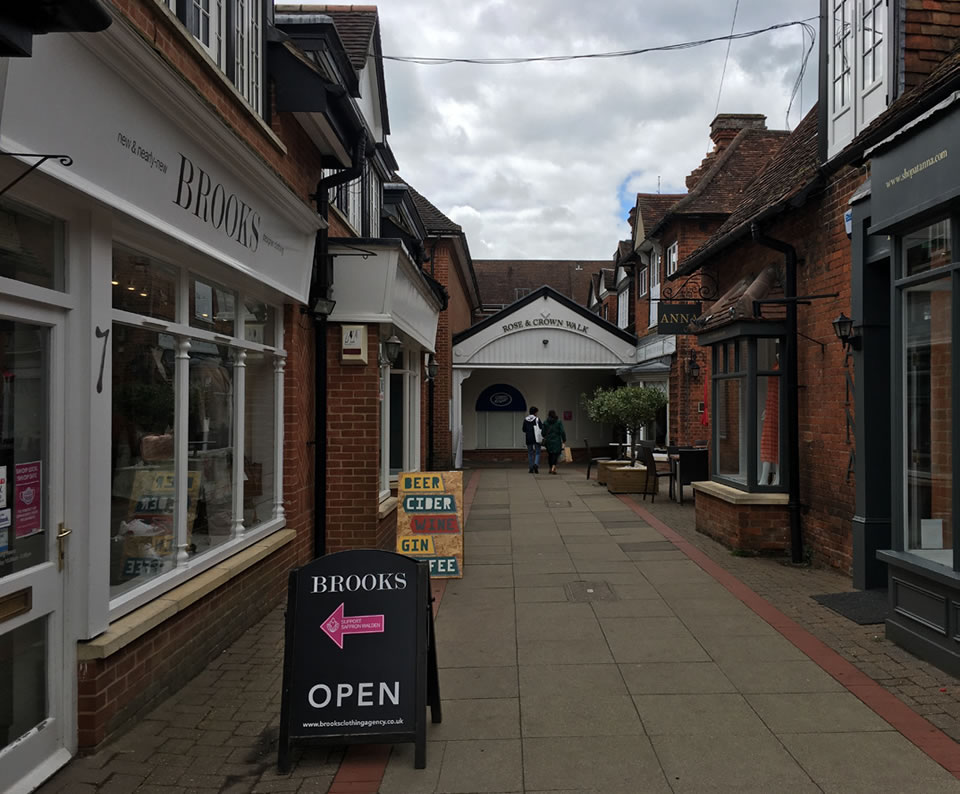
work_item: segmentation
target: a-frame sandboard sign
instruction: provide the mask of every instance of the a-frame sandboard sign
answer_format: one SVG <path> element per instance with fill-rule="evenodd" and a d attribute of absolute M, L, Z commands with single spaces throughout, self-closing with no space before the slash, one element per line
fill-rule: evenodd
<path fill-rule="evenodd" d="M 415 768 L 426 766 L 426 707 L 429 702 L 433 723 L 442 721 L 428 564 L 403 555 L 380 550 L 355 550 L 326 555 L 289 574 L 278 763 L 280 773 L 289 771 L 291 743 L 339 744 L 415 742 Z"/>

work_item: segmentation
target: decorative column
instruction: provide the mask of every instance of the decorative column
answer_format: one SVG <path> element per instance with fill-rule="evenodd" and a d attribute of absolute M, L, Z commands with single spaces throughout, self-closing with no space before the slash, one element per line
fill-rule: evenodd
<path fill-rule="evenodd" d="M 235 428 L 233 442 L 233 517 L 231 535 L 235 539 L 244 533 L 244 510 L 246 477 L 245 472 L 245 376 L 247 352 L 239 348 L 233 352 L 234 384 L 234 412 Z"/>
<path fill-rule="evenodd" d="M 471 376 L 473 370 L 453 369 L 451 422 L 453 436 L 454 466 L 458 469 L 462 468 L 463 462 L 463 438 L 462 415 L 462 382 Z"/>
<path fill-rule="evenodd" d="M 175 462 L 174 466 L 175 488 L 175 508 L 174 527 L 176 550 L 176 566 L 184 565 L 189 559 L 189 533 L 191 529 L 188 525 L 189 477 L 189 394 L 190 340 L 185 337 L 178 337 L 175 370 Z"/>
<path fill-rule="evenodd" d="M 285 515 L 283 494 L 284 432 L 284 374 L 286 362 L 285 355 L 278 355 L 274 359 L 275 378 L 274 382 L 275 388 L 274 471 L 274 496 L 273 519 L 284 519 Z"/>

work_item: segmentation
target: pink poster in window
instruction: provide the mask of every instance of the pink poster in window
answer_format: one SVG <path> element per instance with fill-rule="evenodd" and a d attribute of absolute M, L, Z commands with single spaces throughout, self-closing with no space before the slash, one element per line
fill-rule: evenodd
<path fill-rule="evenodd" d="M 16 464 L 15 470 L 15 498 L 14 507 L 15 529 L 15 537 L 20 538 L 39 532 L 42 528 L 42 492 L 41 461 Z"/>

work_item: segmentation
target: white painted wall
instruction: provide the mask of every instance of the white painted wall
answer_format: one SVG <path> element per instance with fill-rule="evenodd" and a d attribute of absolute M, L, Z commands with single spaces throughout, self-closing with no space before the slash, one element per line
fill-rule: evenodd
<path fill-rule="evenodd" d="M 475 405 L 480 393 L 489 386 L 501 383 L 512 385 L 519 390 L 529 405 L 536 405 L 540 410 L 540 417 L 545 420 L 549 409 L 554 409 L 563 422 L 570 447 L 582 448 L 584 439 L 588 439 L 592 448 L 605 447 L 612 437 L 612 429 L 590 422 L 582 406 L 581 393 L 592 394 L 598 386 L 612 387 L 624 384 L 612 371 L 570 370 L 557 370 L 477 369 L 463 383 L 463 450 L 478 449 L 478 425 Z M 526 411 L 517 415 L 515 441 L 517 448 L 524 446 L 519 428 Z M 563 420 L 564 411 L 573 411 L 573 420 Z"/>

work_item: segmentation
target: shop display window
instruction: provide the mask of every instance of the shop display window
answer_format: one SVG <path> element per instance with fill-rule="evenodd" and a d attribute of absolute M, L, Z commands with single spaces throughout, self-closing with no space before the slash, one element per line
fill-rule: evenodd
<path fill-rule="evenodd" d="M 955 568 L 953 515 L 956 488 L 952 457 L 956 442 L 956 433 L 952 420 L 956 375 L 952 359 L 957 292 L 958 265 L 952 261 L 950 222 L 944 219 L 905 235 L 901 241 L 900 279 L 898 285 L 901 337 L 903 435 L 902 440 L 902 486 L 903 548 L 925 560 Z"/>
<path fill-rule="evenodd" d="M 721 340 L 713 344 L 713 406 L 712 427 L 713 437 L 712 476 L 716 480 L 745 491 L 783 491 L 786 483 L 782 470 L 784 446 L 782 433 L 784 404 L 779 363 L 781 339 L 777 337 L 752 336 Z"/>
<path fill-rule="evenodd" d="M 3 197 L 0 201 L 0 278 L 6 278 L 53 290 L 64 291 L 65 229 L 63 222 L 12 200 Z"/>
<path fill-rule="evenodd" d="M 113 431 L 110 557 L 110 591 L 115 611 L 141 598 L 143 591 L 203 569 L 203 558 L 217 559 L 246 547 L 250 532 L 283 526 L 277 495 L 277 480 L 282 461 L 282 438 L 278 438 L 278 395 L 282 394 L 283 351 L 274 345 L 281 337 L 278 308 L 238 288 L 224 285 L 120 246 L 114 253 L 114 318 L 111 345 Z M 134 279 L 136 290 L 126 289 L 127 279 Z"/>

